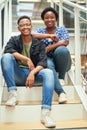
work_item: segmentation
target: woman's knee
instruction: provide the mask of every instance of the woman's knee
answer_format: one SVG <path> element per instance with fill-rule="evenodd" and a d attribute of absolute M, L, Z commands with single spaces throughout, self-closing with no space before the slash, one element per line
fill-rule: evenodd
<path fill-rule="evenodd" d="M 61 47 L 57 47 L 54 52 L 54 55 L 68 55 L 69 53 L 69 52 L 68 48 L 64 46 L 59 46 Z"/>
<path fill-rule="evenodd" d="M 71 62 L 71 58 L 70 53 L 68 49 L 69 48 L 64 47 L 66 46 L 62 46 L 58 48 L 57 48 L 54 53 L 54 61 L 56 62 L 60 61 L 59 62 L 61 61 L 66 62 Z"/>

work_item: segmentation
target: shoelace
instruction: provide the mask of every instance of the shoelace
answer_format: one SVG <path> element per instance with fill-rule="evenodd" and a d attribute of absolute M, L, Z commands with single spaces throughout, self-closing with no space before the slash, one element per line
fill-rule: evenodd
<path fill-rule="evenodd" d="M 16 96 L 12 93 L 9 93 L 8 98 L 9 99 L 13 97 L 14 96 Z"/>
<path fill-rule="evenodd" d="M 46 119 L 46 122 L 53 123 L 53 122 L 52 118 L 47 115 L 45 119 Z"/>

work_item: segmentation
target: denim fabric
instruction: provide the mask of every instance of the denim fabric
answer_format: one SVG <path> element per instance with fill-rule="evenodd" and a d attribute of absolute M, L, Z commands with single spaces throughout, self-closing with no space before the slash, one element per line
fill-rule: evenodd
<path fill-rule="evenodd" d="M 17 62 L 12 54 L 8 53 L 7 53 L 3 55 L 1 59 L 1 65 L 4 78 L 7 84 L 8 90 L 8 91 L 13 90 L 11 89 L 17 90 L 16 84 L 18 86 L 24 86 L 26 81 L 26 79 L 29 73 L 29 69 L 25 68 L 20 68 L 17 63 Z M 47 108 L 51 109 L 52 101 L 53 92 L 54 88 L 54 79 L 53 72 L 49 69 L 45 69 L 41 70 L 37 73 L 35 78 L 37 82 L 41 81 L 39 82 L 43 81 L 42 94 L 43 98 L 42 96 L 42 108 Z"/>
<path fill-rule="evenodd" d="M 47 59 L 48 63 L 48 68 L 52 70 L 54 75 L 54 80 L 55 84 L 54 88 L 57 94 L 60 95 L 60 93 L 64 92 L 64 91 L 59 81 L 59 79 L 64 79 L 65 75 L 66 72 L 70 69 L 71 65 L 71 60 L 70 55 L 68 50 L 65 46 L 61 46 L 57 48 L 56 48 L 54 52 L 53 58 L 48 57 L 48 61 Z"/>
<path fill-rule="evenodd" d="M 56 48 L 54 52 L 54 56 L 53 56 L 56 69 L 56 71 L 57 71 L 59 75 L 59 79 L 64 79 L 65 77 L 66 72 L 71 68 L 71 58 L 69 50 L 68 51 L 67 47 L 63 46 L 60 46 Z"/>

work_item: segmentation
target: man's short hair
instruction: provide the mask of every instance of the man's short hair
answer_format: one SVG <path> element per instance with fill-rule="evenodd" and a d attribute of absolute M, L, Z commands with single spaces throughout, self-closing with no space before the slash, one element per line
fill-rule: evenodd
<path fill-rule="evenodd" d="M 31 20 L 29 16 L 24 15 L 24 16 L 19 17 L 19 18 L 17 22 L 18 26 L 20 21 L 20 20 L 24 19 L 28 19 L 31 23 Z"/>

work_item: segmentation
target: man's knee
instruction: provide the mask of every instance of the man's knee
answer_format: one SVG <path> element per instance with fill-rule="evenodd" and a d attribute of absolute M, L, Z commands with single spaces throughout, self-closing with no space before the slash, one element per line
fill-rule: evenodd
<path fill-rule="evenodd" d="M 1 63 L 4 62 L 9 63 L 7 62 L 13 58 L 13 55 L 9 53 L 7 53 L 3 55 L 1 59 Z"/>
<path fill-rule="evenodd" d="M 51 69 L 47 68 L 45 69 L 44 70 L 45 74 L 48 75 L 48 74 L 52 75 L 53 73 Z"/>
<path fill-rule="evenodd" d="M 14 56 L 12 54 L 8 53 L 7 53 L 3 55 L 1 59 L 1 64 L 2 70 L 5 69 L 6 70 L 10 68 L 14 59 Z"/>

